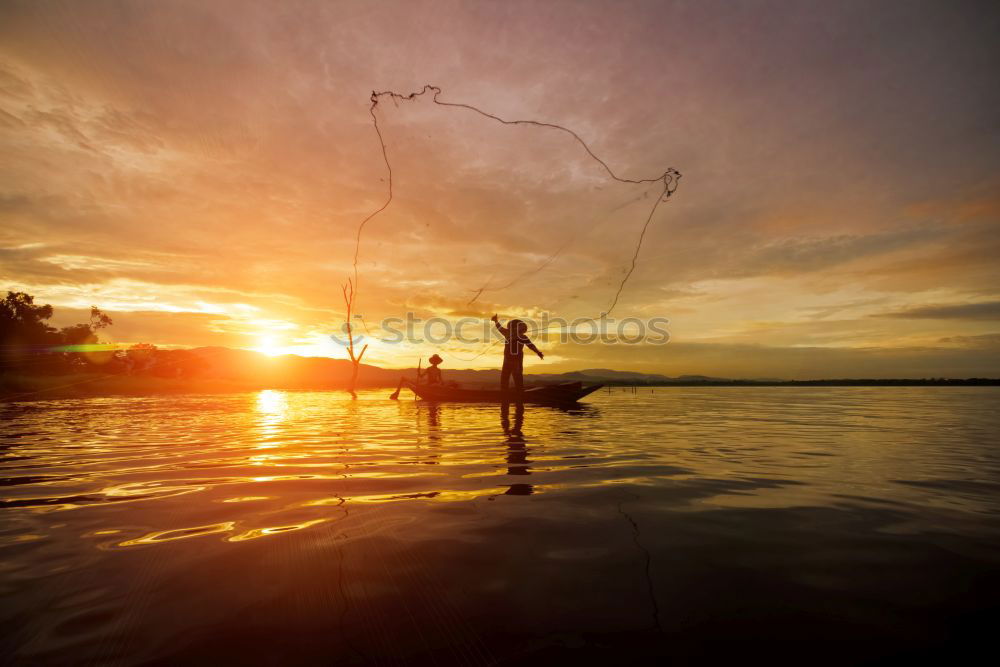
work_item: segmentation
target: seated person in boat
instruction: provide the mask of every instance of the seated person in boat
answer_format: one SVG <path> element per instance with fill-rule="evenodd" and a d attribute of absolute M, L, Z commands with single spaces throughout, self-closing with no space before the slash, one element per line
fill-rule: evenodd
<path fill-rule="evenodd" d="M 444 361 L 439 355 L 435 354 L 428 359 L 430 366 L 425 370 L 417 369 L 417 381 L 414 382 L 402 376 L 397 389 L 389 398 L 398 399 L 399 393 L 403 386 L 412 387 L 416 385 L 443 385 L 442 370 L 437 366 Z"/>
<path fill-rule="evenodd" d="M 505 339 L 503 363 L 501 375 L 501 389 L 507 392 L 510 379 L 513 378 L 515 390 L 520 393 L 523 389 L 523 348 L 528 347 L 542 360 L 544 356 L 526 335 L 527 325 L 522 321 L 517 319 L 509 320 L 507 328 L 501 325 L 495 313 L 491 319 Z"/>
<path fill-rule="evenodd" d="M 443 384 L 442 371 L 438 366 L 443 360 L 439 355 L 435 354 L 428 359 L 430 366 L 422 372 L 418 370 L 418 384 L 422 376 L 424 381 L 423 384 L 434 385 L 438 385 Z"/>

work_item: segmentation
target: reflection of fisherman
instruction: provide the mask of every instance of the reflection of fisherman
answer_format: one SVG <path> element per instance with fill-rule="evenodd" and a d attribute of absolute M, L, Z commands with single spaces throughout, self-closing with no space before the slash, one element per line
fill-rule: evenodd
<path fill-rule="evenodd" d="M 439 355 L 434 354 L 428 360 L 431 365 L 425 370 L 417 369 L 417 382 L 415 383 L 405 377 L 401 377 L 396 390 L 389 398 L 397 401 L 399 393 L 403 386 L 412 388 L 417 385 L 443 385 L 442 370 L 437 366 L 444 361 Z"/>
<path fill-rule="evenodd" d="M 508 475 L 530 475 L 530 462 L 527 457 L 529 453 L 522 430 L 524 415 L 524 403 L 515 403 L 515 413 L 512 425 L 509 414 L 510 404 L 505 402 L 501 406 L 501 425 L 506 436 L 507 454 L 506 459 Z M 510 484 L 504 495 L 529 495 L 533 493 L 533 485 L 522 483 Z"/>
<path fill-rule="evenodd" d="M 439 445 L 441 439 L 440 416 L 440 406 L 431 403 L 428 407 L 427 425 L 428 423 L 428 436 L 429 444 L 435 446 Z M 427 464 L 436 464 L 435 460 L 439 458 L 440 454 L 429 454 Z"/>
<path fill-rule="evenodd" d="M 523 425 L 525 408 L 523 403 L 519 402 L 515 404 L 515 413 L 513 425 L 511 423 L 509 415 L 510 409 L 510 403 L 504 401 L 501 405 L 501 426 L 509 444 L 513 446 L 519 443 L 523 446 L 525 439 L 522 431 Z"/>
<path fill-rule="evenodd" d="M 527 347 L 537 354 L 540 359 L 544 359 L 544 356 L 526 335 L 527 326 L 523 321 L 516 319 L 510 320 L 507 327 L 501 326 L 495 313 L 491 319 L 505 339 L 504 354 L 501 376 L 501 387 L 503 391 L 507 391 L 510 378 L 513 377 L 515 390 L 519 392 L 523 390 L 523 348 Z"/>

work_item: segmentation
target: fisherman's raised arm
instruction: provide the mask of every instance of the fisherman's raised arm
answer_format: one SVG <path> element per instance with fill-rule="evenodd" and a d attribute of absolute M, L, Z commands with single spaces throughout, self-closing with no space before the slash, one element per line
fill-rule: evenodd
<path fill-rule="evenodd" d="M 494 323 L 497 329 L 500 331 L 502 335 L 507 336 L 509 332 L 508 328 L 504 327 L 499 323 L 497 314 L 494 314 L 491 319 Z"/>

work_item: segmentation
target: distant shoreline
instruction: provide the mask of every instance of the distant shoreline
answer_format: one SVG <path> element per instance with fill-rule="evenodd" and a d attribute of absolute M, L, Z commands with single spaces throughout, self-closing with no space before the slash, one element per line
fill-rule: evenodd
<path fill-rule="evenodd" d="M 978 378 L 956 379 L 941 378 L 939 379 L 842 379 L 820 380 L 719 380 L 654 382 L 650 383 L 634 382 L 604 382 L 612 386 L 667 387 L 677 386 L 682 387 L 715 386 L 758 386 L 762 387 L 783 386 L 841 386 L 846 387 L 861 386 L 1000 386 L 1000 378 Z"/>
<path fill-rule="evenodd" d="M 19 375 L 0 375 L 0 401 L 6 402 L 113 396 L 125 396 L 240 393 L 267 390 L 296 391 L 347 391 L 346 386 L 337 383 L 297 382 L 256 382 L 244 380 L 165 378 L 142 376 L 117 376 L 101 374 L 78 374 L 65 376 Z M 602 380 L 607 387 L 617 388 L 776 387 L 921 387 L 1000 386 L 1000 378 L 970 378 L 966 379 L 845 379 L 823 380 L 700 380 L 654 381 Z M 359 384 L 358 390 L 379 389 L 392 389 L 394 385 L 379 382 Z M 554 381 L 550 376 L 539 382 L 538 378 L 529 375 L 525 377 L 528 384 L 550 384 Z"/>

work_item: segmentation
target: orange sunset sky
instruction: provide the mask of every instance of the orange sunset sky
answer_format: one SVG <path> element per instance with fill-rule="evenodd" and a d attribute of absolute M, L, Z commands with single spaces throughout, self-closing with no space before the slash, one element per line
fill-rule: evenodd
<path fill-rule="evenodd" d="M 660 346 L 545 344 L 546 361 L 529 360 L 529 372 L 603 367 L 664 373 L 779 378 L 1000 376 L 1000 103 L 997 5 L 971 2 L 212 2 L 5 2 L 0 5 L 0 270 L 4 289 L 25 291 L 56 308 L 56 326 L 81 321 L 93 303 L 112 315 L 111 341 L 176 346 L 218 345 L 342 357 L 345 351 L 327 338 L 344 319 L 340 285 L 351 272 L 357 224 L 386 199 L 386 171 L 368 110 L 371 90 L 417 91 L 428 83 L 442 87 L 442 100 L 472 104 L 505 118 L 555 122 L 575 129 L 618 174 L 635 179 L 654 177 L 673 166 L 684 174 L 676 194 L 657 210 L 615 315 L 669 318 L 672 341 Z M 358 309 L 370 325 L 385 317 L 538 316 L 598 316 L 614 296 L 658 187 L 616 183 L 567 136 L 547 129 L 502 125 L 463 110 L 435 106 L 426 98 L 396 105 L 384 100 L 377 112 L 393 169 L 395 200 L 366 227 L 360 249 Z M 365 362 L 408 367 L 437 350 L 448 368 L 496 366 L 498 353 L 474 358 L 482 345 L 390 345 L 373 340 Z"/>

